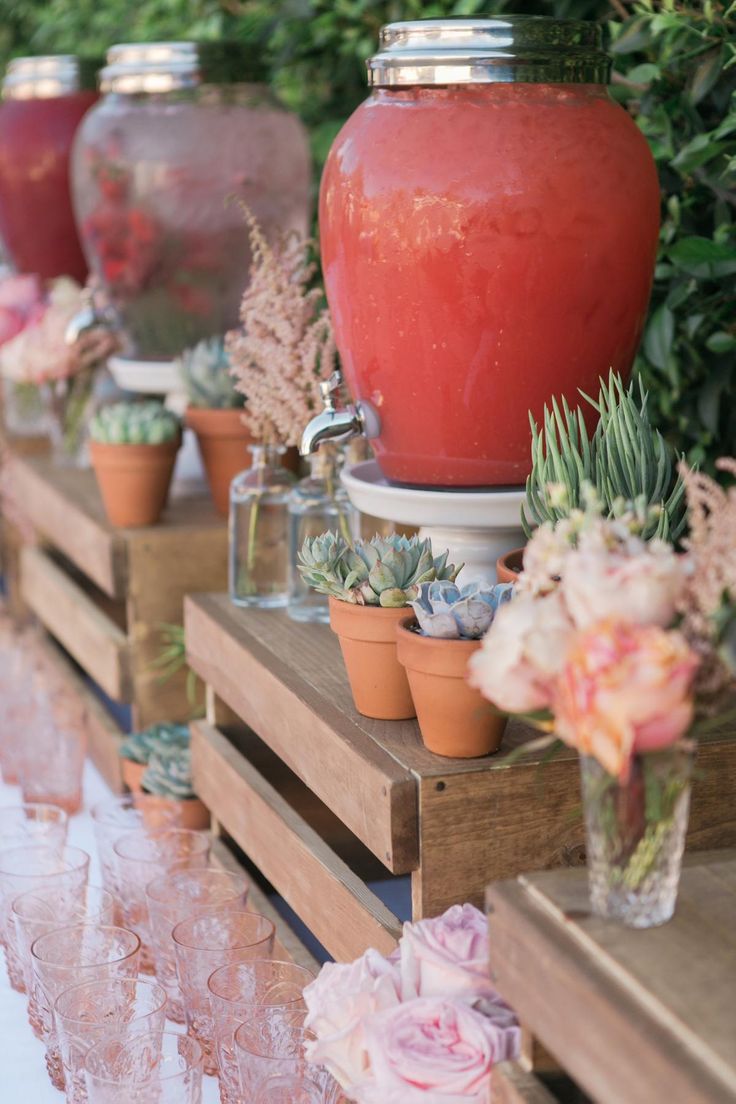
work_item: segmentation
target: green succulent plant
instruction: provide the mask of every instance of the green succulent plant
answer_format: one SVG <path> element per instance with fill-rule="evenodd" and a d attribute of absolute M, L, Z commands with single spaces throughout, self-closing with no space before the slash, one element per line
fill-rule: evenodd
<path fill-rule="evenodd" d="M 230 359 L 225 348 L 224 340 L 220 337 L 213 337 L 202 341 L 192 348 L 185 351 L 179 361 L 181 378 L 190 404 L 198 408 L 219 409 L 230 409 L 244 406 L 244 397 L 235 390 L 233 378 L 230 373 Z"/>
<path fill-rule="evenodd" d="M 435 558 L 429 540 L 394 534 L 384 538 L 376 536 L 369 541 L 358 540 L 351 546 L 339 534 L 327 532 L 320 536 L 306 539 L 299 554 L 298 569 L 307 583 L 318 592 L 352 604 L 398 608 L 406 606 L 417 597 L 422 583 L 442 579 L 454 581 L 462 567 L 447 563 L 448 551 Z"/>
<path fill-rule="evenodd" d="M 189 728 L 186 724 L 160 723 L 151 726 L 144 730 L 129 735 L 120 745 L 119 754 L 122 758 L 144 765 L 148 764 L 154 755 L 163 754 L 171 750 L 189 749 L 190 737 Z"/>
<path fill-rule="evenodd" d="M 151 400 L 139 402 L 120 402 L 101 407 L 90 422 L 90 435 L 93 441 L 105 444 L 162 444 L 175 440 L 180 431 L 180 423 L 178 418 L 158 401 Z"/>
<path fill-rule="evenodd" d="M 194 797 L 191 768 L 191 752 L 189 746 L 171 746 L 153 753 L 141 780 L 142 789 L 148 793 L 177 800 L 186 800 Z"/>
<path fill-rule="evenodd" d="M 532 441 L 532 470 L 526 484 L 526 510 L 522 506 L 522 525 L 528 538 L 536 525 L 549 521 L 554 523 L 569 515 L 572 510 L 584 507 L 583 489 L 587 484 L 594 487 L 604 510 L 609 516 L 620 513 L 623 503 L 631 503 L 640 515 L 649 515 L 642 535 L 644 539 L 659 538 L 675 543 L 684 530 L 686 522 L 685 488 L 677 469 L 678 457 L 651 422 L 648 410 L 648 395 L 640 381 L 633 381 L 627 388 L 617 374 L 611 372 L 607 382 L 602 380 L 598 399 L 593 399 L 581 392 L 586 402 L 599 413 L 599 421 L 593 436 L 589 437 L 581 407 L 571 409 L 566 400 L 552 400 L 551 409 L 546 406 L 541 430 L 530 414 Z"/>

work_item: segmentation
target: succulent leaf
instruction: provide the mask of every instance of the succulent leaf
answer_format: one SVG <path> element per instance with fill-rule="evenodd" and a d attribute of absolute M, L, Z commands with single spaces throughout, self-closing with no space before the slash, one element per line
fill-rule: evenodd
<path fill-rule="evenodd" d="M 450 580 L 439 580 L 421 585 L 415 601 L 411 603 L 423 634 L 441 639 L 479 639 L 488 629 L 500 604 L 510 599 L 514 588 L 509 584 L 497 584 L 490 587 L 486 584 L 474 583 L 459 588 Z"/>
<path fill-rule="evenodd" d="M 160 402 L 151 400 L 139 402 L 120 402 L 101 407 L 90 421 L 90 435 L 93 441 L 106 444 L 162 444 L 175 440 L 180 431 L 180 420 Z"/>
<path fill-rule="evenodd" d="M 181 378 L 190 404 L 195 407 L 213 409 L 230 409 L 244 406 L 244 397 L 236 391 L 234 381 L 231 374 L 231 363 L 222 337 L 212 337 L 185 351 L 178 362 Z"/>

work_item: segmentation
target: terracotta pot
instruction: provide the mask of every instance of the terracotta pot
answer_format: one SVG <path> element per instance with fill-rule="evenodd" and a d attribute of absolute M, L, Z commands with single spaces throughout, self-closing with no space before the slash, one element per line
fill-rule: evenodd
<path fill-rule="evenodd" d="M 497 583 L 516 583 L 523 566 L 524 547 L 513 550 L 498 558 L 496 563 L 497 579 Z"/>
<path fill-rule="evenodd" d="M 121 757 L 121 771 L 123 782 L 131 793 L 138 793 L 142 792 L 141 780 L 143 774 L 147 768 L 147 764 L 138 763 L 134 761 Z"/>
<path fill-rule="evenodd" d="M 413 616 L 404 616 L 397 625 L 397 652 L 399 661 L 405 667 L 424 743 L 431 752 L 447 757 L 470 758 L 482 756 L 498 751 L 507 719 L 497 715 L 480 693 L 466 682 L 467 665 L 471 655 L 480 648 L 481 641 L 437 639 L 412 631 L 411 626 L 417 624 Z"/>
<path fill-rule="evenodd" d="M 356 709 L 364 716 L 378 719 L 395 720 L 413 718 L 416 714 L 406 674 L 397 657 L 396 644 L 396 626 L 401 619 L 406 617 L 406 608 L 392 609 L 355 605 L 329 598 L 331 628 L 338 635 Z"/>
<path fill-rule="evenodd" d="M 210 409 L 189 406 L 185 418 L 186 424 L 196 435 L 211 494 L 217 511 L 224 516 L 228 516 L 230 483 L 235 476 L 251 464 L 247 448 L 253 441 L 252 435 L 242 421 L 243 409 Z"/>
<path fill-rule="evenodd" d="M 170 810 L 176 810 L 178 815 L 175 821 L 177 828 L 196 830 L 208 830 L 210 826 L 210 812 L 199 798 L 178 799 L 149 794 L 146 790 L 141 790 L 147 797 L 147 816 L 155 815 L 155 806 L 159 806 L 163 815 Z"/>
<path fill-rule="evenodd" d="M 178 439 L 162 444 L 105 444 L 94 441 L 90 442 L 90 455 L 108 519 L 113 526 L 125 528 L 153 525 L 158 521 L 166 503 L 176 458 L 182 440 Z"/>

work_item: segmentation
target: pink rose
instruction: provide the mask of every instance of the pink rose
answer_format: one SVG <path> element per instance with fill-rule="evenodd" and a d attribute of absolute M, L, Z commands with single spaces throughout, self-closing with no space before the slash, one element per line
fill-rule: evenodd
<path fill-rule="evenodd" d="M 400 944 L 401 993 L 403 1001 L 418 997 L 435 997 L 458 998 L 470 1003 L 478 996 L 493 993 L 489 977 L 489 960 L 488 927 L 486 917 L 470 903 L 451 907 L 441 917 L 405 924 Z"/>
<path fill-rule="evenodd" d="M 461 1002 L 438 998 L 413 1000 L 373 1017 L 366 1026 L 367 1047 L 372 1076 L 369 1084 L 358 1088 L 357 1099 L 363 1104 L 484 1104 L 489 1101 L 491 1071 L 495 1064 L 517 1054 L 519 1028 L 504 1031 L 488 1018 Z"/>
<path fill-rule="evenodd" d="M 400 976 L 396 965 L 388 961 L 375 950 L 370 949 L 352 964 L 326 963 L 317 978 L 303 991 L 308 1010 L 306 1024 L 318 1038 L 307 1046 L 307 1055 L 310 1061 L 325 1066 L 343 1088 L 348 1089 L 364 1078 L 368 1064 L 365 1048 L 365 1020 L 374 1014 L 398 1005 L 400 998 Z"/>
<path fill-rule="evenodd" d="M 520 594 L 500 608 L 480 648 L 469 660 L 469 682 L 502 711 L 512 713 L 528 713 L 549 708 L 556 680 L 564 664 L 566 654 L 574 636 L 574 627 L 558 590 L 542 597 L 535 597 L 527 593 Z"/>
<path fill-rule="evenodd" d="M 581 635 L 570 653 L 560 680 L 554 707 L 556 733 L 567 743 L 584 753 L 595 756 L 609 773 L 625 780 L 628 776 L 631 755 L 636 752 L 644 753 L 670 746 L 686 733 L 692 722 L 694 710 L 692 684 L 699 660 L 681 634 L 656 627 L 608 621 L 597 625 Z"/>

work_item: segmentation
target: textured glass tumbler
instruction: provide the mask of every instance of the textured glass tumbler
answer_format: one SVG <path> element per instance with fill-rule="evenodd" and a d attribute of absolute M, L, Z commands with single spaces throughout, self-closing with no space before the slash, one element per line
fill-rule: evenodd
<path fill-rule="evenodd" d="M 136 978 L 139 967 L 140 940 L 133 932 L 113 926 L 93 925 L 74 925 L 48 933 L 40 937 L 32 944 L 31 951 L 34 979 L 38 991 L 42 1034 L 46 1047 L 46 1062 L 48 1074 L 55 1088 L 64 1090 L 64 1076 L 53 1017 L 54 1002 L 62 992 L 84 981 L 94 981 L 118 977 Z"/>
<path fill-rule="evenodd" d="M 202 1104 L 202 1052 L 199 1044 L 188 1036 L 166 1032 L 141 1034 L 121 1045 L 113 1041 L 104 1041 L 95 1045 L 87 1054 L 85 1064 L 85 1077 L 89 1104 Z"/>
<path fill-rule="evenodd" d="M 56 848 L 63 847 L 66 842 L 69 818 L 67 813 L 56 805 L 43 803 L 28 803 L 0 807 L 0 850 L 27 844 L 43 845 Z"/>
<path fill-rule="evenodd" d="M 108 1040 L 121 1046 L 142 1032 L 161 1032 L 165 1029 L 167 997 L 164 988 L 152 981 L 129 978 L 107 978 L 100 981 L 80 984 L 64 991 L 57 998 L 54 1005 L 54 1016 L 62 1061 L 66 1090 L 67 1104 L 86 1104 L 87 1096 L 84 1075 L 84 1063 L 88 1051 L 99 1042 Z"/>
<path fill-rule="evenodd" d="M 82 780 L 86 749 L 86 737 L 84 724 L 59 725 L 50 717 L 40 721 L 34 726 L 32 732 L 23 744 L 19 758 L 19 778 L 24 802 L 48 802 L 59 806 L 71 815 L 79 811 L 82 804 Z"/>
<path fill-rule="evenodd" d="M 208 865 L 212 838 L 203 833 L 182 829 L 144 829 L 124 833 L 114 845 L 114 850 L 124 925 L 137 933 L 141 940 L 141 969 L 147 973 L 154 973 L 154 966 L 146 892 L 146 886 L 159 877 L 186 869 L 204 868 Z"/>
<path fill-rule="evenodd" d="M 183 920 L 194 917 L 213 909 L 245 910 L 248 893 L 247 882 L 243 876 L 229 871 L 204 868 L 206 869 L 183 871 L 154 880 L 146 889 L 152 945 L 157 979 L 166 989 L 169 999 L 167 1014 L 169 1019 L 179 1023 L 185 1023 L 185 1015 L 176 970 L 176 962 L 172 932 L 174 927 Z"/>
<path fill-rule="evenodd" d="M 17 950 L 14 922 L 11 910 L 12 902 L 20 895 L 34 888 L 58 888 L 60 892 L 80 889 L 87 883 L 90 858 L 87 853 L 75 847 L 21 846 L 0 852 L 0 925 L 3 931 L 7 968 L 11 985 L 17 992 L 25 992 L 25 986 L 22 963 Z"/>
<path fill-rule="evenodd" d="M 234 1039 L 236 1030 L 262 1007 L 283 1011 L 287 1014 L 306 1010 L 302 991 L 315 977 L 310 971 L 296 963 L 271 959 L 257 959 L 223 966 L 212 973 L 207 983 L 213 1019 L 222 1104 L 240 1104 L 240 1079 Z"/>
<path fill-rule="evenodd" d="M 332 1104 L 340 1098 L 339 1087 L 327 1071 L 308 1062 L 305 1053 L 305 1043 L 316 1037 L 304 1027 L 305 1010 L 298 1012 L 272 1008 L 257 1009 L 235 1032 L 235 1046 L 239 1071 L 242 1099 L 255 1104 L 292 1104 L 296 1101 L 312 1104 Z"/>
<path fill-rule="evenodd" d="M 173 929 L 172 936 L 174 942 L 178 976 L 184 1004 L 188 1032 L 200 1042 L 203 1048 L 205 1072 L 215 1074 L 218 1068 L 214 1045 L 214 1031 L 208 987 L 208 979 L 217 968 L 229 963 L 271 956 L 276 931 L 271 921 L 256 913 L 227 910 L 213 910 L 180 923 Z"/>
<path fill-rule="evenodd" d="M 126 832 L 144 829 L 172 828 L 181 827 L 181 810 L 177 807 L 162 808 L 160 800 L 153 795 L 139 794 L 126 794 L 100 802 L 94 806 L 91 813 L 94 827 L 103 884 L 116 898 L 120 898 L 120 888 L 114 851 L 114 845 Z M 116 924 L 122 921 L 122 912 L 116 914 Z"/>
<path fill-rule="evenodd" d="M 108 925 L 113 923 L 114 901 L 111 894 L 100 888 L 88 886 L 58 888 L 51 886 L 30 891 L 15 899 L 11 908 L 15 932 L 17 950 L 22 966 L 28 999 L 28 1016 L 30 1025 L 37 1037 L 42 1038 L 41 1016 L 38 996 L 34 982 L 31 955 L 31 946 L 39 936 L 62 927 L 80 924 L 95 924 Z"/>
<path fill-rule="evenodd" d="M 688 819 L 693 756 L 690 747 L 674 747 L 666 750 L 632 756 L 628 781 L 622 782 L 608 773 L 597 760 L 589 756 L 580 756 L 584 816 L 586 828 L 586 851 L 592 912 L 596 915 L 636 928 L 648 928 L 666 923 L 675 912 Z"/>

